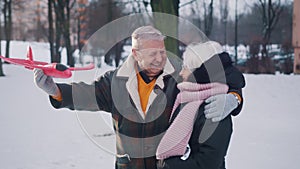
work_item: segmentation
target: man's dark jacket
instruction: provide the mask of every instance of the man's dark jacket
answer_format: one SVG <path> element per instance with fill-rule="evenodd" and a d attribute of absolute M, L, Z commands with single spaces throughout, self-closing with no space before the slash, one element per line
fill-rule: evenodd
<path fill-rule="evenodd" d="M 169 125 L 170 114 L 178 91 L 177 86 L 178 71 L 180 66 L 179 62 L 168 60 L 163 72 L 156 80 L 156 84 L 152 93 L 150 94 L 146 116 L 140 111 L 140 104 L 137 86 L 136 73 L 134 67 L 134 60 L 130 55 L 126 62 L 119 68 L 113 71 L 107 72 L 92 84 L 79 83 L 65 84 L 58 84 L 62 95 L 62 103 L 50 98 L 50 101 L 55 108 L 68 108 L 72 110 L 80 110 L 97 111 L 102 110 L 111 113 L 113 120 L 113 125 L 116 135 L 116 144 L 117 154 L 115 166 L 116 169 L 155 169 L 157 161 L 155 155 L 158 143 Z"/>

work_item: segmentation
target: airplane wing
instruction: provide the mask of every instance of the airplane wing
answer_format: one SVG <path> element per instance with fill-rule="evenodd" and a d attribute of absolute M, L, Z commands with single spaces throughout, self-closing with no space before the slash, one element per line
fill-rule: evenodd
<path fill-rule="evenodd" d="M 57 64 L 53 63 L 51 64 L 44 62 L 30 60 L 26 59 L 8 58 L 1 56 L 0 57 L 2 59 L 10 63 L 23 66 L 28 69 L 38 68 L 44 70 L 46 70 L 57 69 L 56 65 L 60 65 L 62 64 Z M 94 68 L 94 64 L 92 63 L 84 67 L 65 67 L 65 68 L 70 70 L 71 71 L 90 70 Z"/>
<path fill-rule="evenodd" d="M 90 70 L 94 68 L 95 67 L 93 63 L 90 64 L 84 67 L 69 67 L 69 70 L 73 71 L 86 70 Z"/>
<path fill-rule="evenodd" d="M 25 59 L 9 58 L 5 58 L 7 57 L 0 56 L 1 60 L 2 58 L 3 60 L 16 65 L 21 65 L 26 67 L 27 68 L 42 68 L 40 67 L 49 63 L 37 61 L 32 61 Z"/>

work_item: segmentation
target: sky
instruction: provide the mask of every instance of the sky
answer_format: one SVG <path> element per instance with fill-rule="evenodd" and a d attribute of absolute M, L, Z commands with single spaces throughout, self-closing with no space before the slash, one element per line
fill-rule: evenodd
<path fill-rule="evenodd" d="M 65 109 L 55 110 L 50 104 L 47 95 L 33 84 L 33 72 L 20 66 L 5 64 L 3 68 L 6 76 L 0 78 L 0 169 L 7 169 L 89 169 L 97 169 L 101 168 L 114 169 L 114 153 L 115 138 L 112 134 L 111 118 L 108 113 L 100 112 L 76 112 Z M 298 169 L 300 165 L 300 106 L 299 102 L 300 94 L 300 75 L 285 75 L 281 74 L 271 75 L 259 74 L 261 75 L 244 74 L 246 81 L 246 86 L 243 90 L 245 102 L 241 114 L 233 118 L 234 129 L 226 159 L 228 169 L 281 169 L 285 168 Z M 48 44 L 12 41 L 11 57 L 24 58 L 26 54 L 26 49 L 29 43 L 32 47 L 35 60 L 49 60 Z M 72 75 L 71 79 L 55 79 L 56 82 L 84 81 L 88 83 L 106 71 L 114 68 L 102 64 L 103 68 Z M 90 121 L 90 126 L 83 125 L 83 120 Z"/>

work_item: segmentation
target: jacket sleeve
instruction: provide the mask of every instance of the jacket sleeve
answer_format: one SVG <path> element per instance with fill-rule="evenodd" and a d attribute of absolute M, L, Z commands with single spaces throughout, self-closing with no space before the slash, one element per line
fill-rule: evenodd
<path fill-rule="evenodd" d="M 230 66 L 225 69 L 226 82 L 229 87 L 228 93 L 229 92 L 234 92 L 238 94 L 241 98 L 241 102 L 236 109 L 234 109 L 231 113 L 231 115 L 235 116 L 239 114 L 243 106 L 243 100 L 242 88 L 246 87 L 245 86 L 245 80 L 243 75 L 237 68 L 233 66 Z"/>
<path fill-rule="evenodd" d="M 62 96 L 62 101 L 60 102 L 50 97 L 50 101 L 53 107 L 56 108 L 68 108 L 72 110 L 76 110 L 97 111 L 101 110 L 105 111 L 110 112 L 112 103 L 110 85 L 113 72 L 108 72 L 102 76 L 92 84 L 88 84 L 81 82 L 77 83 L 65 84 L 57 84 L 61 92 Z"/>

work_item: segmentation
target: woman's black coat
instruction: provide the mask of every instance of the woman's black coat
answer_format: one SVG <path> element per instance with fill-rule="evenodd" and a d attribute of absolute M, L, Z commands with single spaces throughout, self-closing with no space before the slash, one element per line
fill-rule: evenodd
<path fill-rule="evenodd" d="M 178 156 L 169 158 L 158 164 L 158 168 L 167 169 L 225 169 L 225 158 L 232 132 L 232 120 L 230 115 L 218 123 L 211 122 L 211 120 L 206 120 L 204 112 L 204 103 L 199 107 L 196 119 L 193 127 L 193 131 L 189 143 L 191 150 L 191 156 L 186 160 L 181 160 Z M 218 82 L 225 83 L 229 86 L 229 92 L 232 91 L 237 92 L 242 97 L 242 89 L 245 85 L 245 81 L 242 73 L 235 68 L 232 64 L 232 62 L 228 54 L 226 52 L 216 55 L 207 61 L 200 67 L 193 71 L 193 76 L 190 76 L 189 81 L 200 83 Z M 231 114 L 235 116 L 240 112 L 243 104 L 243 100 L 241 103 Z M 182 105 L 177 108 L 171 120 L 172 122 L 178 114 L 180 110 L 184 105 Z M 213 131 L 211 135 L 208 131 Z M 210 136 L 205 136 L 207 134 Z"/>

